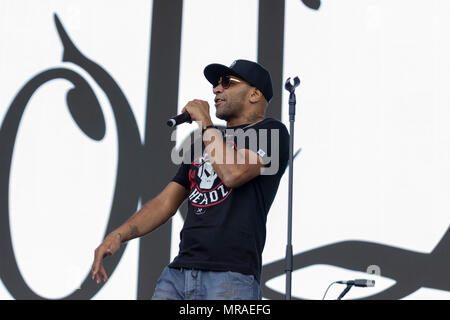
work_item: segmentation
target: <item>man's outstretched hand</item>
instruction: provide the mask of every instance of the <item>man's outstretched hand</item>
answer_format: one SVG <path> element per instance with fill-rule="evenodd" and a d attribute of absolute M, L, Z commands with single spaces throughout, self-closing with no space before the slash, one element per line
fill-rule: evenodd
<path fill-rule="evenodd" d="M 121 241 L 121 237 L 120 233 L 112 233 L 106 237 L 102 243 L 95 251 L 94 260 L 92 268 L 92 279 L 96 281 L 99 285 L 102 277 L 104 282 L 107 282 L 108 277 L 103 266 L 103 259 L 108 256 L 112 255 L 114 253 L 119 249 Z"/>

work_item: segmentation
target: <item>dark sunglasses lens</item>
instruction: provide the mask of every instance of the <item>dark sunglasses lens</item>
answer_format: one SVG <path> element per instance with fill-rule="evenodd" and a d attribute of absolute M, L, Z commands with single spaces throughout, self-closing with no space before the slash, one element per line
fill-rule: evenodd
<path fill-rule="evenodd" d="M 222 86 L 225 89 L 229 88 L 230 84 L 231 80 L 230 82 L 230 77 L 226 76 L 224 77 L 220 77 L 219 82 Z"/>

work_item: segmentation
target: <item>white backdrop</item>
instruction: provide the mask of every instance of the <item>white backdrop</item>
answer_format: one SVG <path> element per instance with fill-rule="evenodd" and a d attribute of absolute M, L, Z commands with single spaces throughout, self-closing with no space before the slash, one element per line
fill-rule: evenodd
<path fill-rule="evenodd" d="M 450 94 L 446 87 L 450 82 L 449 2 L 442 0 L 424 1 L 353 0 L 323 1 L 319 11 L 311 10 L 297 0 L 287 0 L 285 16 L 284 79 L 298 75 L 302 82 L 297 92 L 297 108 L 295 150 L 303 148 L 295 163 L 293 253 L 298 253 L 336 242 L 351 240 L 369 241 L 423 253 L 431 252 L 449 226 L 450 194 Z M 76 66 L 61 62 L 62 47 L 54 26 L 53 14 L 57 13 L 75 43 L 88 56 L 101 64 L 117 81 L 131 106 L 142 136 L 144 131 L 152 5 L 152 1 L 20 1 L 6 0 L 0 2 L 0 124 L 18 90 L 37 73 L 56 66 L 71 68 L 84 75 L 94 89 L 106 118 L 106 136 L 101 142 L 93 142 L 80 134 L 67 110 L 65 95 L 70 86 L 66 80 L 55 80 L 40 88 L 30 101 L 21 124 L 14 151 L 10 183 L 10 219 L 13 244 L 20 271 L 32 290 L 46 298 L 63 297 L 78 287 L 90 268 L 94 250 L 102 240 L 111 204 L 117 163 L 117 137 L 108 101 L 85 72 Z M 203 76 L 203 68 L 212 61 L 230 65 L 237 58 L 257 60 L 258 0 L 237 1 L 185 0 L 183 9 L 178 111 L 190 100 L 197 98 L 214 102 L 211 87 Z M 380 276 L 375 276 L 327 265 L 313 265 L 293 273 L 293 295 L 309 299 L 320 299 L 328 285 L 334 280 L 365 278 L 377 280 L 375 288 L 353 288 L 345 298 L 359 298 L 379 292 L 395 284 L 395 279 Z M 138 240 L 132 240 L 118 267 L 109 281 L 94 299 L 136 299 Z M 286 244 L 287 170 L 268 218 L 268 234 L 263 259 L 264 264 L 283 258 Z M 422 287 L 405 299 L 450 299 L 450 292 Z M 173 219 L 171 257 L 177 254 L 182 218 L 178 213 Z M 284 275 L 269 281 L 268 286 L 280 292 L 284 292 Z M 183 124 L 177 132 L 177 141 L 181 142 L 193 128 Z M 283 89 L 282 120 L 288 128 L 287 97 Z M 0 299 L 11 299 L 10 295 L 0 281 Z M 335 286 L 326 295 L 335 299 L 343 288 Z M 214 123 L 224 124 L 214 117 Z"/>

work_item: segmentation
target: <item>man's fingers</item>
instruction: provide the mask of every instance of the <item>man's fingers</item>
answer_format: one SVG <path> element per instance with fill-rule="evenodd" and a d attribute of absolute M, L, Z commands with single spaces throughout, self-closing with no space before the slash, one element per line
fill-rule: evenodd
<path fill-rule="evenodd" d="M 94 261 L 92 268 L 91 274 L 93 281 L 95 277 L 98 272 L 99 267 L 95 260 Z"/>
<path fill-rule="evenodd" d="M 92 268 L 92 278 L 98 272 L 100 265 L 102 257 L 103 258 L 99 248 L 95 249 L 94 260 Z"/>
<path fill-rule="evenodd" d="M 102 263 L 102 259 L 106 256 L 108 256 L 112 254 L 111 250 L 109 248 L 105 251 L 99 248 L 95 250 L 95 252 L 94 261 L 92 269 L 92 279 L 94 280 L 98 283 L 100 283 L 100 276 L 102 276 L 105 280 L 106 274 Z"/>
<path fill-rule="evenodd" d="M 103 266 L 102 266 L 100 270 L 101 275 L 105 283 L 108 279 L 108 277 L 105 270 Z"/>
<path fill-rule="evenodd" d="M 99 284 L 102 278 L 105 282 L 109 279 L 103 266 L 102 260 L 106 257 L 112 255 L 118 248 L 116 241 L 111 237 L 109 237 L 95 250 L 94 259 L 91 272 L 92 279 Z"/>
<path fill-rule="evenodd" d="M 92 279 L 98 282 L 97 279 L 98 279 L 99 269 L 100 268 L 99 264 L 94 263 L 92 270 Z"/>
<path fill-rule="evenodd" d="M 94 262 L 92 265 L 92 280 L 93 280 L 99 284 L 100 284 L 102 278 L 105 283 L 108 279 L 108 275 L 106 273 L 102 260 L 106 257 L 112 255 L 114 252 L 113 247 L 112 249 L 109 245 L 105 250 L 105 246 L 101 246 L 95 250 Z"/>
<path fill-rule="evenodd" d="M 98 284 L 100 284 L 102 278 L 105 283 L 108 279 L 108 277 L 104 268 L 102 264 L 99 268 L 99 270 L 95 271 L 92 272 L 92 279 Z"/>

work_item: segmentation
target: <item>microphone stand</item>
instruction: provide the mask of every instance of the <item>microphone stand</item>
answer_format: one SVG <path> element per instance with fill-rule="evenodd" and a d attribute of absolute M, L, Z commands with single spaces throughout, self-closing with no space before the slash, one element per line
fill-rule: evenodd
<path fill-rule="evenodd" d="M 286 291 L 285 300 L 291 300 L 291 286 L 292 282 L 293 260 L 292 237 L 292 206 L 293 184 L 293 161 L 294 139 L 295 106 L 296 104 L 295 88 L 301 83 L 298 77 L 295 77 L 293 85 L 290 81 L 290 78 L 287 79 L 285 83 L 285 89 L 290 92 L 289 99 L 289 115 L 290 127 L 289 162 L 289 181 L 288 185 L 289 189 L 288 194 L 288 226 L 287 235 L 286 258 L 285 264 L 286 278 Z"/>

